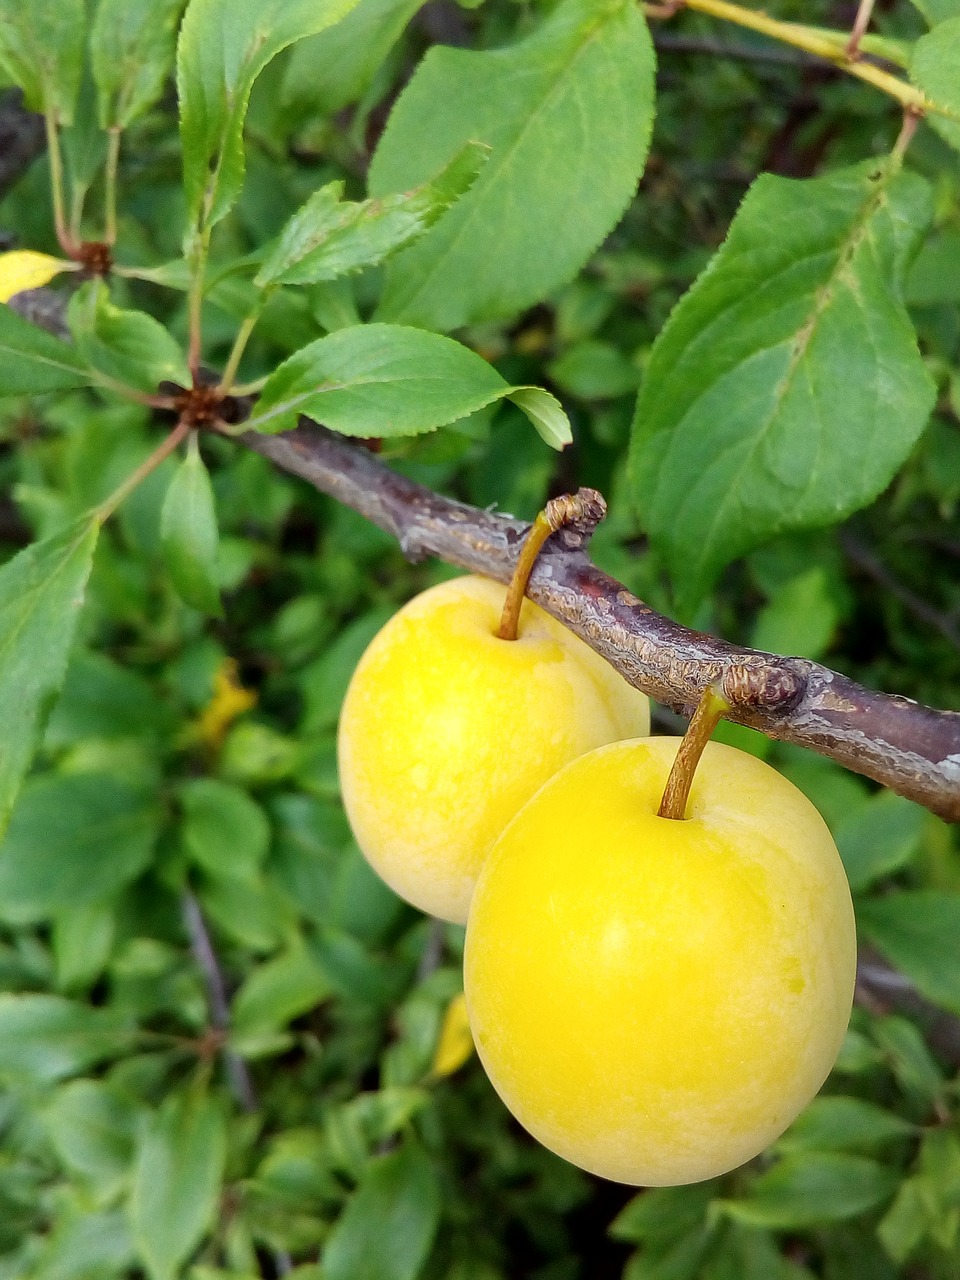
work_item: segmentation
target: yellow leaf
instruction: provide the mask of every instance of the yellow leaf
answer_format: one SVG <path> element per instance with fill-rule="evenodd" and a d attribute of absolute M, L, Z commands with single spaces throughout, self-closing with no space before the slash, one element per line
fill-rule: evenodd
<path fill-rule="evenodd" d="M 438 1040 L 431 1073 L 434 1077 L 441 1078 L 450 1075 L 456 1071 L 468 1060 L 474 1048 L 472 1036 L 467 1016 L 465 996 L 461 993 L 451 1001 L 446 1011 Z"/>
<path fill-rule="evenodd" d="M 239 681 L 236 661 L 229 658 L 223 661 L 215 674 L 213 696 L 193 726 L 190 735 L 191 740 L 199 741 L 214 750 L 219 748 L 232 722 L 255 705 L 258 697 L 254 691 L 246 689 Z"/>
<path fill-rule="evenodd" d="M 63 271 L 77 269 L 74 263 L 55 258 L 46 254 L 26 250 L 9 252 L 0 256 L 0 302 L 7 302 L 15 295 L 26 290 L 42 287 Z"/>

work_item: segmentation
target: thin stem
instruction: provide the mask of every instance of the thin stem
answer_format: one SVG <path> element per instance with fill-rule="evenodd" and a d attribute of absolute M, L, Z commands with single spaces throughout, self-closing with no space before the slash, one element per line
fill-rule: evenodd
<path fill-rule="evenodd" d="M 118 395 L 126 399 L 150 408 L 166 410 L 174 410 L 178 407 L 174 397 L 148 393 L 113 378 L 101 371 L 90 369 L 87 373 L 91 380 L 100 388 Z"/>
<path fill-rule="evenodd" d="M 121 130 L 117 125 L 108 129 L 108 147 L 104 178 L 105 224 L 105 242 L 112 247 L 115 243 L 117 236 L 117 180 L 121 139 Z"/>
<path fill-rule="evenodd" d="M 73 258 L 78 246 L 67 225 L 64 192 L 64 170 L 57 126 L 52 112 L 48 109 L 44 116 L 50 171 L 51 191 L 55 228 L 58 241 L 64 252 Z"/>
<path fill-rule="evenodd" d="M 551 500 L 537 517 L 525 539 L 507 591 L 497 635 L 501 639 L 514 642 L 518 637 L 520 613 L 531 574 L 542 547 L 550 536 L 564 526 L 575 522 L 588 524 L 591 528 L 603 518 L 606 508 L 600 495 L 593 490 L 581 489 L 577 495 L 564 495 Z"/>
<path fill-rule="evenodd" d="M 263 376 L 250 382 L 236 385 L 232 388 L 232 394 L 236 397 L 252 396 L 257 394 L 262 390 L 268 379 L 268 375 Z"/>
<path fill-rule="evenodd" d="M 874 6 L 874 0 L 860 0 L 856 16 L 846 48 L 847 56 L 853 59 L 860 57 L 860 43 L 868 28 Z"/>
<path fill-rule="evenodd" d="M 182 901 L 182 914 L 190 941 L 191 952 L 204 978 L 212 1024 L 219 1031 L 228 1032 L 230 1023 L 229 1001 L 224 977 L 198 901 L 189 890 L 184 893 Z M 243 1109 L 248 1112 L 256 1111 L 258 1104 L 253 1084 L 245 1063 L 236 1053 L 224 1047 L 222 1052 L 232 1091 Z"/>
<path fill-rule="evenodd" d="M 230 1011 L 227 987 L 222 968 L 199 902 L 193 893 L 187 890 L 182 897 L 182 913 L 193 957 L 204 979 L 212 1023 L 216 1030 L 226 1035 L 230 1026 Z M 224 1065 L 232 1093 L 243 1110 L 249 1114 L 258 1111 L 259 1103 L 253 1080 L 246 1063 L 240 1055 L 224 1044 L 221 1048 Z M 289 1275 L 293 1269 L 293 1261 L 285 1249 L 271 1249 L 272 1262 L 278 1275 Z"/>
<path fill-rule="evenodd" d="M 719 684 L 712 684 L 706 688 L 683 737 L 668 778 L 657 816 L 674 820 L 684 820 L 689 795 L 696 769 L 706 745 L 722 717 L 731 710 L 731 704 L 722 693 Z"/>
<path fill-rule="evenodd" d="M 188 320 L 189 328 L 188 361 L 189 367 L 196 380 L 199 373 L 202 353 L 202 305 L 204 292 L 205 274 L 210 238 L 210 229 L 205 227 L 197 232 L 197 238 L 190 255 L 191 277 L 188 304 Z"/>
<path fill-rule="evenodd" d="M 931 101 L 923 92 L 870 63 L 857 60 L 847 52 L 845 37 L 819 31 L 813 28 L 774 19 L 761 11 L 753 10 L 726 0 L 683 0 L 675 9 L 686 8 L 734 23 L 821 57 L 843 70 L 892 96 L 904 107 L 922 115 L 929 112 L 956 118 L 956 113 Z M 674 5 L 649 5 L 649 17 L 670 17 Z"/>
<path fill-rule="evenodd" d="M 140 466 L 136 468 L 96 510 L 95 515 L 102 522 L 111 516 L 130 493 L 172 453 L 188 435 L 191 429 L 191 423 L 181 420 L 161 443 Z"/>
<path fill-rule="evenodd" d="M 244 352 L 250 337 L 261 313 L 264 300 L 260 300 L 255 308 L 245 317 L 238 330 L 218 387 L 218 391 L 225 395 L 230 393 L 237 372 Z"/>
<path fill-rule="evenodd" d="M 905 110 L 901 129 L 891 153 L 893 161 L 898 165 L 902 163 L 905 154 L 916 132 L 922 117 L 916 111 Z"/>

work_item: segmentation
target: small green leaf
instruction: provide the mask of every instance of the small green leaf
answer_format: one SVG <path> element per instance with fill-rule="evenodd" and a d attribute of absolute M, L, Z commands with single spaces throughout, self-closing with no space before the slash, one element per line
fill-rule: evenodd
<path fill-rule="evenodd" d="M 180 789 L 180 799 L 184 812 L 182 834 L 185 847 L 193 860 L 212 875 L 241 877 L 255 875 L 266 854 L 270 835 L 269 826 L 262 809 L 240 788 L 215 779 L 196 779 L 186 782 Z"/>
<path fill-rule="evenodd" d="M 91 377 L 77 351 L 72 347 L 22 318 L 6 304 L 0 304 L 0 395 L 32 394 L 86 386 L 90 383 Z"/>
<path fill-rule="evenodd" d="M 236 994 L 231 1009 L 232 1030 L 239 1037 L 285 1028 L 290 1021 L 314 1008 L 330 995 L 330 984 L 309 950 L 299 944 L 254 969 Z"/>
<path fill-rule="evenodd" d="M 871 163 L 801 182 L 763 174 L 751 187 L 719 252 L 673 312 L 655 343 L 637 404 L 630 464 L 634 498 L 642 522 L 667 561 L 684 608 L 692 608 L 728 562 L 778 533 L 832 523 L 872 500 L 886 486 L 923 431 L 936 391 L 917 349 L 916 337 L 900 297 L 901 278 L 930 216 L 930 187 L 915 175 Z"/>
<path fill-rule="evenodd" d="M 27 107 L 40 112 L 49 110 L 62 125 L 72 121 L 82 75 L 86 32 L 85 0 L 0 0 L 0 66 L 14 83 L 23 89 Z"/>
<path fill-rule="evenodd" d="M 918 1028 L 907 1018 L 892 1015 L 872 1020 L 871 1028 L 872 1037 L 900 1086 L 922 1106 L 943 1106 L 944 1084 L 943 1074 Z"/>
<path fill-rule="evenodd" d="M 34 751 L 53 700 L 62 683 L 100 527 L 98 521 L 85 517 L 54 535 L 21 551 L 0 569 L 0 720 L 4 725 L 0 751 L 0 835 L 5 829 L 19 788 Z"/>
<path fill-rule="evenodd" d="M 784 1153 L 808 1150 L 866 1152 L 891 1140 L 912 1136 L 916 1131 L 916 1126 L 892 1112 L 859 1098 L 842 1096 L 821 1096 L 814 1099 L 776 1144 Z"/>
<path fill-rule="evenodd" d="M 39 778 L 28 783 L 14 812 L 5 841 L 0 846 L 0 918 L 18 921 L 45 919 L 65 908 L 102 901 L 136 878 L 149 862 L 159 829 L 159 815 L 154 798 L 109 775 L 87 773 Z"/>
<path fill-rule="evenodd" d="M 548 392 L 538 387 L 530 386 L 511 389 L 506 398 L 513 402 L 527 417 L 545 443 L 557 450 L 561 449 L 572 442 L 572 433 L 570 421 L 558 400 Z"/>
<path fill-rule="evenodd" d="M 190 0 L 181 28 L 177 52 L 177 81 L 179 93 L 185 188 L 190 234 L 195 226 L 211 227 L 227 213 L 240 191 L 244 177 L 243 124 L 253 84 L 264 67 L 285 48 L 338 22 L 358 0 Z"/>
<path fill-rule="evenodd" d="M 370 167 L 370 191 L 381 196 L 410 189 L 446 164 L 471 139 L 491 145 L 491 158 L 471 191 L 418 242 L 391 261 L 379 318 L 447 330 L 475 321 L 509 315 L 532 304 L 575 274 L 618 220 L 633 195 L 647 155 L 654 105 L 654 59 L 649 34 L 638 7 L 620 0 L 563 0 L 533 34 L 506 48 L 479 51 L 441 47 L 430 48 L 395 105 Z"/>
<path fill-rule="evenodd" d="M 915 44 L 910 69 L 911 79 L 930 99 L 951 112 L 951 119 L 931 110 L 924 119 L 954 148 L 960 149 L 960 16 L 955 16 L 939 23 Z"/>
<path fill-rule="evenodd" d="M 62 993 L 73 994 L 87 990 L 102 974 L 109 959 L 116 932 L 115 904 L 102 902 L 80 905 L 70 905 L 57 912 L 53 922 L 51 941 L 56 969 L 56 986 Z"/>
<path fill-rule="evenodd" d="M 152 1280 L 173 1280 L 214 1220 L 223 1174 L 226 1151 L 226 1130 L 222 1111 L 215 1099 L 193 1093 L 180 1093 L 168 1098 L 144 1133 L 139 1146 L 130 1206 L 136 1248 Z"/>
<path fill-rule="evenodd" d="M 487 158 L 488 148 L 471 143 L 432 180 L 408 193 L 359 202 L 342 201 L 343 181 L 332 182 L 319 189 L 290 219 L 254 280 L 261 287 L 278 284 L 306 284 L 333 280 L 344 274 L 379 263 L 423 234 L 471 187 Z"/>
<path fill-rule="evenodd" d="M 165 561 L 176 590 L 187 604 L 213 616 L 221 616 L 222 612 L 216 576 L 218 531 L 212 486 L 198 447 L 196 433 L 192 433 L 185 457 L 170 483 L 161 513 L 161 539 Z"/>
<path fill-rule="evenodd" d="M 92 1008 L 54 995 L 14 994 L 0 993 L 0 1078 L 34 1088 L 77 1073 L 129 1047 L 131 1037 L 111 1011 Z"/>
<path fill-rule="evenodd" d="M 81 287 L 70 301 L 68 320 L 78 349 L 91 366 L 116 380 L 145 391 L 155 392 L 161 381 L 172 381 L 183 387 L 192 383 L 182 348 L 160 323 L 144 312 L 120 309 L 110 302 L 108 288 L 102 281 L 94 280 Z"/>
<path fill-rule="evenodd" d="M 706 1182 L 677 1187 L 652 1188 L 639 1193 L 622 1209 L 609 1228 L 609 1234 L 615 1239 L 638 1243 L 648 1242 L 660 1244 L 688 1234 L 698 1227 L 703 1221 L 717 1182 Z"/>
<path fill-rule="evenodd" d="M 64 1165 L 104 1196 L 114 1193 L 126 1178 L 134 1153 L 134 1141 L 137 1113 L 128 1097 L 100 1081 L 84 1079 L 67 1083 L 58 1088 L 43 1113 L 43 1119 L 51 1143 Z"/>
<path fill-rule="evenodd" d="M 153 738 L 167 721 L 167 709 L 158 698 L 149 681 L 134 671 L 120 665 L 103 654 L 78 649 L 71 657 L 62 691 L 51 714 L 44 739 L 46 749 L 57 751 L 87 737 L 109 740 L 138 737 Z"/>
<path fill-rule="evenodd" d="M 421 8 L 426 0 L 359 0 L 358 4 L 336 25 L 321 35 L 300 41 L 294 49 L 284 75 L 282 99 L 290 119 L 300 121 L 312 114 L 331 115 L 361 98 L 371 85 L 376 74 L 412 16 Z"/>
<path fill-rule="evenodd" d="M 930 1000 L 960 1014 L 960 895 L 927 890 L 918 890 L 865 900 L 858 905 L 858 923 L 863 933 L 892 963 L 912 980 L 920 992 Z"/>
<path fill-rule="evenodd" d="M 407 1141 L 401 1149 L 371 1162 L 357 1190 L 346 1206 L 325 1246 L 321 1271 L 327 1280 L 414 1280 L 431 1247 L 439 1223 L 441 1202 L 437 1174 L 431 1161 L 414 1141 Z"/>
<path fill-rule="evenodd" d="M 787 1156 L 752 1183 L 743 1198 L 716 1202 L 724 1213 L 748 1225 L 786 1230 L 796 1230 L 855 1217 L 881 1204 L 889 1198 L 900 1181 L 895 1171 L 863 1157 L 838 1153 L 811 1153 Z"/>
<path fill-rule="evenodd" d="M 877 1234 L 886 1251 L 896 1263 L 903 1264 L 926 1234 L 931 1222 L 933 1204 L 922 1179 L 910 1178 L 902 1184 L 891 1206 L 877 1226 Z"/>
<path fill-rule="evenodd" d="M 921 807 L 891 792 L 883 792 L 874 796 L 836 826 L 834 833 L 852 891 L 859 892 L 878 880 L 899 870 L 911 860 L 917 850 L 925 820 L 924 811 Z"/>
<path fill-rule="evenodd" d="M 267 381 L 248 427 L 273 433 L 293 427 L 302 412 L 343 434 L 367 437 L 390 437 L 421 433 L 448 424 L 504 397 L 514 400 L 541 433 L 550 432 L 548 443 L 569 439 L 569 424 L 557 401 L 542 389 L 510 387 L 486 360 L 450 338 L 404 326 L 368 324 L 340 330 L 306 346 L 283 363 Z"/>
<path fill-rule="evenodd" d="M 951 18 L 960 17 L 960 0 L 911 0 L 915 7 L 923 16 L 931 28 L 939 23 Z"/>
<path fill-rule="evenodd" d="M 102 128 L 124 128 L 158 101 L 174 64 L 176 31 L 185 0 L 99 0 L 90 36 L 91 67 L 98 94 L 99 121 Z"/>
<path fill-rule="evenodd" d="M 772 653 L 816 659 L 820 658 L 829 645 L 839 621 L 839 609 L 830 589 L 827 575 L 822 567 L 816 566 L 791 579 L 780 588 L 759 614 L 750 642 L 751 647 Z"/>
<path fill-rule="evenodd" d="M 608 399 L 626 395 L 636 391 L 640 381 L 640 370 L 619 348 L 611 343 L 588 339 L 569 347 L 548 366 L 550 377 L 563 391 L 583 399 Z"/>

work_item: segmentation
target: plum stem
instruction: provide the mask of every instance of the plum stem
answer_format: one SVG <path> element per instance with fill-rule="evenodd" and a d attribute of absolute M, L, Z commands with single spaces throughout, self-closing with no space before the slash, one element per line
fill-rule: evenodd
<path fill-rule="evenodd" d="M 518 638 L 520 612 L 531 574 L 542 547 L 549 537 L 567 525 L 578 525 L 584 531 L 593 529 L 606 513 L 606 503 L 596 490 L 581 488 L 576 495 L 562 495 L 550 500 L 536 518 L 524 540 L 507 592 L 497 635 L 503 640 L 514 641 Z"/>
<path fill-rule="evenodd" d="M 657 816 L 673 820 L 685 819 L 688 799 L 696 770 L 706 745 L 723 716 L 731 710 L 731 704 L 723 694 L 719 685 L 715 683 L 708 686 L 704 691 L 682 739 L 667 780 Z"/>

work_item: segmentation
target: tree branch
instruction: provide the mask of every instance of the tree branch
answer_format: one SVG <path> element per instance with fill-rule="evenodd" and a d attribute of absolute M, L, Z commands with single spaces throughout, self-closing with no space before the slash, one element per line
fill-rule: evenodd
<path fill-rule="evenodd" d="M 678 712 L 691 713 L 706 685 L 719 681 L 733 708 L 728 718 L 780 740 L 813 749 L 915 801 L 949 821 L 960 821 L 960 713 L 933 710 L 902 697 L 874 692 L 814 662 L 759 653 L 686 628 L 658 614 L 589 561 L 584 533 L 566 528 L 551 539 L 538 559 L 527 594 L 610 662 L 632 684 Z M 273 436 L 246 431 L 236 439 L 372 521 L 397 539 L 404 554 L 414 561 L 429 555 L 502 582 L 509 581 L 528 524 L 445 498 L 389 470 L 367 450 L 306 422 L 293 431 Z"/>

